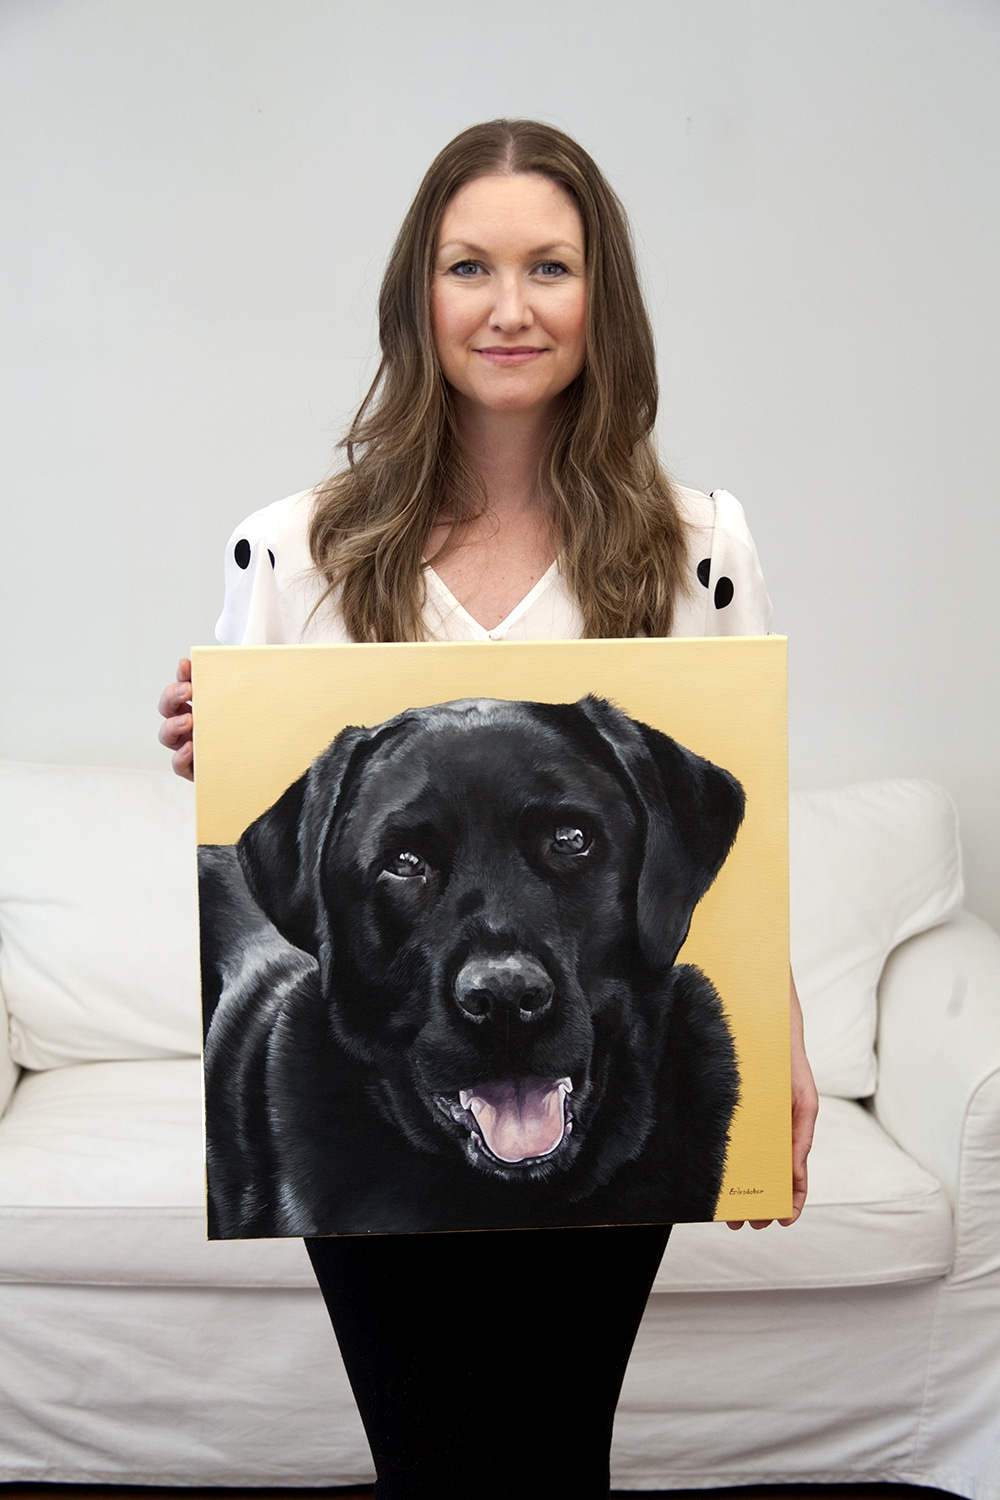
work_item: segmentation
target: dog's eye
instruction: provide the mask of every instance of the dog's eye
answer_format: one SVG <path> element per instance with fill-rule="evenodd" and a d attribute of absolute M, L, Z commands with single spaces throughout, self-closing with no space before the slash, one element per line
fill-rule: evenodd
<path fill-rule="evenodd" d="M 555 827 L 552 838 L 553 848 L 559 853 L 573 855 L 582 855 L 588 852 L 592 843 L 591 837 L 583 830 L 577 827 L 567 825 Z"/>
<path fill-rule="evenodd" d="M 384 869 L 386 873 L 399 878 L 409 878 L 416 877 L 425 878 L 431 874 L 431 868 L 422 857 L 410 851 L 402 851 L 387 858 Z"/>

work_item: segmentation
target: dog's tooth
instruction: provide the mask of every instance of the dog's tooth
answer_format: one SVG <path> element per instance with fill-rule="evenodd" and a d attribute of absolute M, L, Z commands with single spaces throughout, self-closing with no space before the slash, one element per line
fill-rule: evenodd
<path fill-rule="evenodd" d="M 472 1091 L 468 1089 L 461 1089 L 458 1096 L 460 1104 L 463 1109 L 468 1109 L 472 1098 Z"/>

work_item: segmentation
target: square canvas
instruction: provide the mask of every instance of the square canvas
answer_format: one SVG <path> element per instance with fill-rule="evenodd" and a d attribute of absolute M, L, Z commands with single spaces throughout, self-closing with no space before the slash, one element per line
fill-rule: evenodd
<path fill-rule="evenodd" d="M 213 1238 L 447 1231 L 788 1216 L 791 1204 L 788 967 L 786 652 L 782 637 L 723 639 L 209 648 L 194 651 L 209 1236 Z"/>

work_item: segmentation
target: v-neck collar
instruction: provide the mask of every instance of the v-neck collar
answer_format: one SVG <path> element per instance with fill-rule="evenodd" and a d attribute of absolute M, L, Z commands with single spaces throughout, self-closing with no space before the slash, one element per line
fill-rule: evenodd
<path fill-rule="evenodd" d="M 449 613 L 459 615 L 480 640 L 499 639 L 512 629 L 537 600 L 553 583 L 559 571 L 559 558 L 557 557 L 529 591 L 497 625 L 489 630 L 475 619 L 458 600 L 429 563 L 425 563 L 425 573 L 429 586 L 438 596 L 439 602 Z"/>

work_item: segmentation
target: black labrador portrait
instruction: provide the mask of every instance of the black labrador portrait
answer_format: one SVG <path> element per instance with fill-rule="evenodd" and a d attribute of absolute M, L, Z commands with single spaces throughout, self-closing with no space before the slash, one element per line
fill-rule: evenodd
<path fill-rule="evenodd" d="M 696 905 L 727 858 L 743 816 L 744 791 L 732 775 L 599 698 L 568 704 L 472 699 L 409 710 L 374 728 L 345 728 L 292 786 L 230 846 L 204 846 L 199 850 L 210 1234 L 219 1238 L 708 1220 L 716 1209 L 739 1084 L 733 1039 L 717 992 L 699 968 L 675 962 Z"/>

